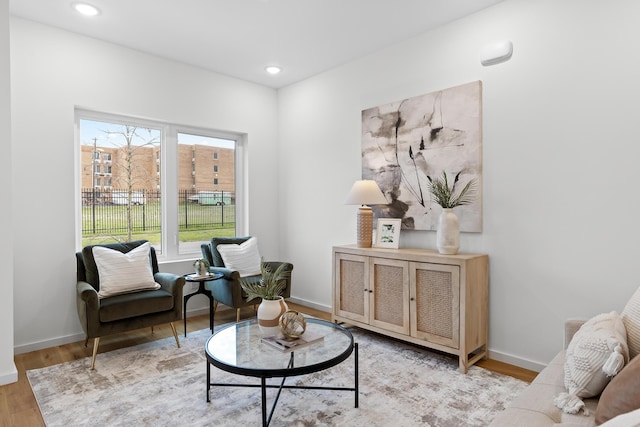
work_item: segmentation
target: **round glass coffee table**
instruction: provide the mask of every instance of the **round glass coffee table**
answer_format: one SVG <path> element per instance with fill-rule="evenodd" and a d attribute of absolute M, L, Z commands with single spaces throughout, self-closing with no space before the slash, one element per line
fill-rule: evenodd
<path fill-rule="evenodd" d="M 212 386 L 260 387 L 262 395 L 262 426 L 268 426 L 272 417 L 282 389 L 313 389 L 354 391 L 355 397 L 355 407 L 358 408 L 358 348 L 350 332 L 338 324 L 318 319 L 306 318 L 308 332 L 324 337 L 322 339 L 299 348 L 280 350 L 260 340 L 263 336 L 255 319 L 229 325 L 218 331 L 206 341 L 205 348 L 207 363 L 207 402 L 210 402 L 210 390 Z M 354 356 L 354 387 L 308 386 L 296 386 L 284 384 L 287 377 L 297 376 L 320 371 L 334 366 L 346 360 L 353 352 Z M 240 375 L 261 378 L 261 384 L 211 383 L 211 365 L 225 371 Z M 277 388 L 278 391 L 268 416 L 266 405 L 266 388 Z M 283 378 L 279 385 L 266 383 L 266 378 Z"/>

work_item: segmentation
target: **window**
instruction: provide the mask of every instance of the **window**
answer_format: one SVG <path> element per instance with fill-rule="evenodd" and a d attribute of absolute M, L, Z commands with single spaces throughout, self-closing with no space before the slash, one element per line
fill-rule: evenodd
<path fill-rule="evenodd" d="M 81 210 L 78 215 L 78 245 L 82 247 L 92 244 L 143 239 L 150 241 L 161 257 L 176 258 L 200 254 L 200 244 L 216 236 L 235 236 L 238 222 L 236 215 L 236 149 L 239 139 L 237 135 L 199 129 L 195 131 L 164 123 L 145 121 L 123 117 L 78 110 L 75 117 L 78 130 L 80 161 L 78 177 Z M 214 186 L 212 158 L 225 165 L 225 173 L 216 178 Z"/>
<path fill-rule="evenodd" d="M 188 132 L 178 132 L 178 157 L 179 161 L 178 168 L 179 218 L 180 229 L 179 234 L 179 254 L 200 251 L 200 244 L 207 241 L 212 237 L 229 237 L 235 235 L 236 219 L 235 192 L 235 140 L 215 137 L 208 133 Z M 213 178 L 212 158 L 224 163 L 229 170 L 220 184 L 217 178 Z"/>
<path fill-rule="evenodd" d="M 217 173 L 218 171 L 218 166 L 217 164 L 213 166 L 214 173 Z"/>

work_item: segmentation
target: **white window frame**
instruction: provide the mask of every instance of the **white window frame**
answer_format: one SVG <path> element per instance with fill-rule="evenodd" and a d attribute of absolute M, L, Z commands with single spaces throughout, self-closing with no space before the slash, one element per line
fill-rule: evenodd
<path fill-rule="evenodd" d="M 161 130 L 160 155 L 160 173 L 161 177 L 160 188 L 162 195 L 162 227 L 161 231 L 162 253 L 158 255 L 158 259 L 162 261 L 189 259 L 200 257 L 199 252 L 179 254 L 178 206 L 178 133 L 187 133 L 235 141 L 235 154 L 234 165 L 235 169 L 236 235 L 246 235 L 248 221 L 246 167 L 247 158 L 246 153 L 246 134 L 179 125 L 129 116 L 118 115 L 82 109 L 75 109 L 75 164 L 76 246 L 77 250 L 82 250 L 81 181 L 80 161 L 81 153 L 80 130 L 80 119 L 92 120 L 118 124 L 129 124 Z"/>

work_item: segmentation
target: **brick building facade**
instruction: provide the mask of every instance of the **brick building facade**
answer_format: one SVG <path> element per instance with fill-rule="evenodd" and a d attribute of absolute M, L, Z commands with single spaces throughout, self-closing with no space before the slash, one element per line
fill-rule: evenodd
<path fill-rule="evenodd" d="M 125 147 L 99 147 L 94 151 L 94 147 L 89 145 L 81 145 L 81 153 L 82 189 L 89 189 L 94 187 L 99 191 L 116 190 L 126 190 L 131 181 L 133 190 L 140 191 L 144 190 L 154 192 L 160 190 L 160 149 L 156 147 L 135 147 L 131 155 L 131 162 L 127 158 L 127 151 Z M 224 148 L 199 145 L 187 145 L 179 144 L 178 149 L 178 191 L 196 195 L 200 191 L 221 191 L 235 193 L 235 150 L 230 148 Z M 128 169 L 128 163 L 134 166 Z M 130 179 L 128 173 L 131 168 Z"/>

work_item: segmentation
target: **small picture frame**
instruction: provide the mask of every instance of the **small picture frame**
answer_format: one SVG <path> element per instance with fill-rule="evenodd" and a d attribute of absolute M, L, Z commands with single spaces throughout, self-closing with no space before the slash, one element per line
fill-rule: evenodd
<path fill-rule="evenodd" d="M 378 218 L 377 222 L 376 241 L 376 247 L 387 248 L 399 248 L 399 243 L 401 224 L 401 219 L 387 218 Z"/>

